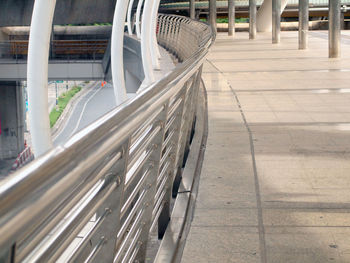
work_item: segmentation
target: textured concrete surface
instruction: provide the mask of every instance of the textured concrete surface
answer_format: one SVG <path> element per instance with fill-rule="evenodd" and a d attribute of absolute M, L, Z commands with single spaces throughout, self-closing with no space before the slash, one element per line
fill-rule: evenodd
<path fill-rule="evenodd" d="M 4 160 L 9 159 L 16 158 L 19 153 L 24 149 L 24 120 L 23 89 L 14 81 L 10 81 L 8 82 L 0 82 L 0 159 Z"/>
<path fill-rule="evenodd" d="M 327 33 L 317 31 L 310 34 L 310 48 L 305 51 L 298 50 L 297 32 L 282 32 L 280 45 L 271 45 L 271 34 L 258 34 L 257 40 L 249 42 L 247 33 L 237 33 L 234 39 L 220 33 L 203 69 L 203 78 L 208 93 L 209 135 L 201 177 L 195 212 L 183 255 L 182 262 L 274 262 L 278 263 L 339 262 L 350 262 L 350 86 L 350 33 L 343 31 L 342 59 L 328 59 Z"/>

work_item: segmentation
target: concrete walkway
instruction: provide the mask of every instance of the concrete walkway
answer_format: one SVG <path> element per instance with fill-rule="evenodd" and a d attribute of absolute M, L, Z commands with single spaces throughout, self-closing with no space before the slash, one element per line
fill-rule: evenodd
<path fill-rule="evenodd" d="M 310 49 L 301 52 L 297 48 L 297 32 L 282 32 L 282 44 L 271 45 L 271 34 L 261 34 L 256 41 L 248 41 L 248 33 L 238 33 L 234 39 L 220 33 L 203 69 L 203 78 L 208 94 L 209 133 L 194 216 L 181 262 L 269 262 L 279 263 L 350 262 L 350 33 L 344 32 L 342 47 L 342 59 L 328 59 L 328 45 L 326 32 L 313 32 L 310 36 Z"/>

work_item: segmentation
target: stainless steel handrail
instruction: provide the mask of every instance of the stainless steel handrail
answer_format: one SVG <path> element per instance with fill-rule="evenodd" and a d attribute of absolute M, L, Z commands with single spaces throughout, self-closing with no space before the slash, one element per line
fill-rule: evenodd
<path fill-rule="evenodd" d="M 0 261 L 5 262 L 49 262 L 60 260 L 71 262 L 127 262 L 134 260 L 144 261 L 150 228 L 155 226 L 157 221 L 160 235 L 169 219 L 169 207 L 173 183 L 178 170 L 182 167 L 183 157 L 195 114 L 196 97 L 202 64 L 215 37 L 208 25 L 184 17 L 168 15 L 159 15 L 158 39 L 160 44 L 176 55 L 181 62 L 171 73 L 130 100 L 110 112 L 75 135 L 65 144 L 57 147 L 6 179 L 0 185 Z M 91 225 L 85 236 L 80 233 Z M 79 242 L 77 246 L 72 248 L 73 241 Z"/>

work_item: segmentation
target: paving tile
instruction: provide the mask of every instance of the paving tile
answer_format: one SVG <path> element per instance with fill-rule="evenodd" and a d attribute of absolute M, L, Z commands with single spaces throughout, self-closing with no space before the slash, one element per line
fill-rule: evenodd
<path fill-rule="evenodd" d="M 249 41 L 247 33 L 237 33 L 234 40 L 223 34 L 218 34 L 217 40 L 208 57 L 211 63 L 205 63 L 203 77 L 207 90 L 209 117 L 209 133 L 191 230 L 187 239 L 182 262 L 261 262 L 258 225 L 264 223 L 267 263 L 350 262 L 350 179 L 350 107 L 349 72 L 341 70 L 350 68 L 350 52 L 343 52 L 341 60 L 328 60 L 328 43 L 326 39 L 310 34 L 309 50 L 297 51 L 297 32 L 282 32 L 281 45 L 271 45 L 271 34 L 258 34 L 256 42 Z M 258 207 L 261 203 L 262 218 L 258 219 Z M 256 173 L 253 166 L 252 149 L 255 155 Z M 327 36 L 324 31 L 315 34 Z M 242 118 L 241 109 L 247 122 Z M 251 132 L 252 143 L 247 129 Z M 241 107 L 237 104 L 236 95 Z M 343 31 L 349 37 L 349 32 Z"/>
<path fill-rule="evenodd" d="M 206 228 L 191 227 L 191 229 L 187 241 L 182 262 L 248 262 L 246 263 L 255 262 L 260 262 L 258 238 L 257 228 L 253 227 L 238 228 L 230 227 L 204 227 Z M 200 240 L 206 242 L 199 242 L 198 245 L 194 245 L 191 241 Z M 222 242 L 218 242 L 218 240 L 222 240 Z"/>
<path fill-rule="evenodd" d="M 212 209 L 200 208 L 196 208 L 196 212 L 191 225 L 196 227 L 205 226 L 258 226 L 257 217 L 257 210 L 249 208 L 231 209 L 226 209 L 216 208 Z"/>
<path fill-rule="evenodd" d="M 278 226 L 290 226 L 288 227 L 296 226 L 309 227 L 314 226 L 319 227 L 324 226 L 328 226 L 329 222 L 323 209 L 264 209 L 263 214 L 263 222 L 266 227 L 271 226 L 269 227 Z"/>

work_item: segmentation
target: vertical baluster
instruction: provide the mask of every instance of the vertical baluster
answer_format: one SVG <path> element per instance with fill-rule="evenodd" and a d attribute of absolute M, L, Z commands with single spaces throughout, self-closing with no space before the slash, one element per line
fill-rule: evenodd
<path fill-rule="evenodd" d="M 165 164 L 170 159 L 170 164 L 168 168 L 167 174 L 168 178 L 166 182 L 165 187 L 167 190 L 165 195 L 164 200 L 163 208 L 158 220 L 158 238 L 162 238 L 165 232 L 170 216 L 170 205 L 173 187 L 173 184 L 175 176 L 174 172 L 175 166 L 176 153 L 178 148 L 180 132 L 181 121 L 184 113 L 184 103 L 186 95 L 186 91 L 185 88 L 179 92 L 183 94 L 180 96 L 181 102 L 174 114 L 177 117 L 171 127 L 169 127 L 169 131 L 168 135 L 170 136 L 171 131 L 174 130 L 174 133 L 170 142 L 169 142 L 167 147 L 172 147 L 168 157 L 164 160 Z"/>
<path fill-rule="evenodd" d="M 113 173 L 114 180 L 118 187 L 110 197 L 106 201 L 107 204 L 111 204 L 111 207 L 102 207 L 102 210 L 110 209 L 110 215 L 106 219 L 99 230 L 101 233 L 101 235 L 105 233 L 106 243 L 101 251 L 100 255 L 96 258 L 95 262 L 113 262 L 114 257 L 115 253 L 116 240 L 117 234 L 121 226 L 120 221 L 120 214 L 122 206 L 122 202 L 123 198 L 125 181 L 127 171 L 127 167 L 129 156 L 130 142 L 130 138 L 122 145 L 122 157 L 120 161 L 111 169 L 111 173 Z M 105 211 L 99 211 L 99 213 L 103 213 Z"/>
<path fill-rule="evenodd" d="M 171 17 L 169 20 L 169 29 L 168 38 L 169 48 L 171 52 L 174 52 L 175 33 L 175 25 L 176 17 Z"/>
<path fill-rule="evenodd" d="M 157 178 L 159 174 L 159 170 L 161 155 L 163 146 L 165 131 L 165 127 L 167 118 L 168 110 L 168 102 L 164 104 L 164 108 L 162 112 L 158 116 L 155 121 L 155 123 L 159 123 L 161 127 L 158 136 L 156 136 L 153 143 L 150 147 L 154 148 L 149 160 L 149 164 L 153 166 L 150 174 L 146 180 L 145 185 L 148 187 L 146 201 L 146 206 L 142 222 L 143 226 L 139 240 L 140 244 L 140 248 L 136 257 L 139 262 L 144 262 L 146 255 L 147 243 L 149 235 L 150 228 L 152 223 L 152 214 L 155 202 L 154 198 L 156 193 Z"/>
<path fill-rule="evenodd" d="M 185 30 L 183 21 L 181 20 L 184 20 L 180 18 L 177 23 L 177 27 L 178 29 L 177 33 L 176 50 L 177 55 L 181 62 L 182 60 L 183 62 L 183 47 L 185 42 L 183 41 Z"/>
<path fill-rule="evenodd" d="M 101 217 L 105 217 L 103 222 L 96 231 L 90 241 L 91 246 L 86 247 L 76 251 L 70 258 L 68 262 L 84 262 L 87 257 L 90 258 L 89 262 L 113 262 L 115 255 L 116 242 L 117 234 L 121 226 L 120 221 L 120 213 L 122 205 L 126 172 L 129 155 L 130 139 L 127 139 L 123 144 L 121 148 L 122 154 L 121 158 L 116 162 L 106 174 L 105 181 L 113 180 L 116 185 L 116 188 L 99 208 L 96 213 L 96 221 Z M 94 251 L 102 241 L 103 243 L 99 250 Z"/>
<path fill-rule="evenodd" d="M 188 137 L 187 139 L 190 123 L 190 110 L 192 102 L 193 94 L 193 87 L 192 85 L 195 80 L 193 76 L 190 81 L 192 81 L 191 83 L 187 82 L 187 85 L 191 85 L 188 89 L 188 90 L 185 103 L 185 108 L 183 117 L 182 121 L 180 137 L 179 145 L 179 149 L 177 155 L 176 163 L 177 167 L 177 171 L 179 172 L 182 170 L 185 151 L 185 147 L 187 142 Z M 176 175 L 179 176 L 180 174 Z M 180 179 L 182 178 L 177 178 Z"/>
<path fill-rule="evenodd" d="M 199 88 L 201 79 L 202 67 L 202 65 L 194 75 L 195 75 L 194 81 L 192 85 L 193 93 L 191 104 L 191 108 L 189 116 L 189 119 L 187 139 L 185 146 L 185 158 L 186 160 L 190 149 L 190 144 L 192 136 L 193 129 L 194 127 L 193 126 L 195 122 L 196 109 L 197 107 Z"/>
<path fill-rule="evenodd" d="M 161 15 L 159 15 L 159 20 L 158 18 L 159 24 L 158 37 L 158 41 L 160 45 L 164 45 L 164 17 Z"/>

